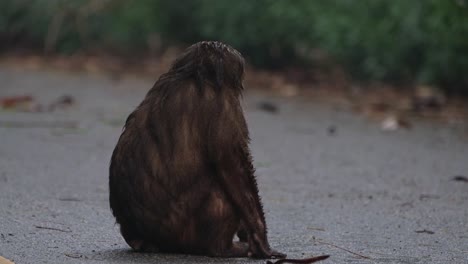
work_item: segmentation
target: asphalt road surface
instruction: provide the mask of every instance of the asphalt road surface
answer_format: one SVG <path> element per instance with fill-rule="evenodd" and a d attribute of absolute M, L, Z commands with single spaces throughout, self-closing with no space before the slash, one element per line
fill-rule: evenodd
<path fill-rule="evenodd" d="M 428 121 L 415 122 L 412 129 L 382 133 L 378 125 L 344 109 L 299 98 L 291 99 L 276 98 L 251 90 L 245 95 L 244 106 L 252 138 L 252 149 L 272 247 L 294 258 L 323 254 L 332 255 L 325 263 L 468 263 L 468 182 L 452 180 L 454 176 L 468 176 L 468 136 L 466 125 L 443 125 Z M 132 253 L 121 236 L 110 211 L 108 201 L 108 168 L 110 156 L 127 115 L 141 100 L 154 81 L 128 77 L 117 81 L 104 76 L 29 70 L 1 66 L 0 71 L 0 96 L 31 95 L 44 106 L 63 95 L 71 95 L 76 102 L 69 108 L 46 112 L 0 111 L 0 255 L 17 263 L 262 263 L 266 261 L 243 259 L 220 259 L 182 255 Z M 273 103 L 278 109 L 276 114 L 256 107 L 263 102 Z"/>

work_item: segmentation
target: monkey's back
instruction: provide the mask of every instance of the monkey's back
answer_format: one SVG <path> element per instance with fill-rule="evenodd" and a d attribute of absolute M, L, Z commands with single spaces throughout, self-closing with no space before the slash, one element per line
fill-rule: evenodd
<path fill-rule="evenodd" d="M 210 156 L 210 144 L 217 145 L 233 140 L 228 131 L 223 131 L 223 117 L 226 107 L 231 107 L 230 96 L 218 95 L 207 87 L 202 94 L 192 84 L 181 84 L 183 90 L 166 91 L 157 87 L 152 89 L 141 104 L 128 118 L 123 132 L 112 155 L 110 169 L 110 205 L 125 238 L 124 228 L 131 229 L 130 233 L 136 233 L 149 239 L 166 241 L 169 248 L 177 247 L 180 240 L 190 242 L 190 237 L 196 233 L 191 224 L 194 215 L 200 214 L 200 208 L 204 207 L 212 196 L 221 193 L 215 173 L 217 164 Z M 169 245 L 171 240 L 175 245 Z M 221 96 L 225 101 L 220 100 Z"/>

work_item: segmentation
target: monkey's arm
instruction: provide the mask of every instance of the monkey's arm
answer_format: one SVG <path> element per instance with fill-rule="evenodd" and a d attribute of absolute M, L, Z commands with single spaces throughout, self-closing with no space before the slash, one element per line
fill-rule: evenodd
<path fill-rule="evenodd" d="M 226 92 L 216 101 L 215 112 L 220 114 L 211 120 L 208 126 L 211 140 L 208 146 L 208 159 L 214 166 L 214 175 L 239 216 L 243 225 L 248 240 L 251 253 L 255 257 L 285 257 L 285 255 L 271 250 L 267 238 L 267 230 L 262 206 L 258 191 L 257 183 L 254 174 L 254 168 L 252 164 L 252 160 L 248 146 L 249 142 L 248 130 L 238 98 Z"/>
<path fill-rule="evenodd" d="M 222 153 L 218 158 L 216 174 L 218 175 L 221 185 L 240 216 L 244 225 L 245 230 L 248 235 L 248 239 L 252 253 L 256 257 L 283 257 L 283 255 L 271 250 L 267 238 L 267 233 L 263 210 L 258 192 L 257 184 L 253 175 L 254 171 L 247 146 L 232 146 L 232 148 L 223 150 L 231 153 Z"/>

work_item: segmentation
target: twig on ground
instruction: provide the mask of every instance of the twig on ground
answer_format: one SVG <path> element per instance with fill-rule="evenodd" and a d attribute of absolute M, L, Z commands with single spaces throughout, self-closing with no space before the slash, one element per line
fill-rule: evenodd
<path fill-rule="evenodd" d="M 318 240 L 316 240 L 316 242 L 322 244 L 331 246 L 342 250 L 357 256 L 365 259 L 371 259 L 373 258 L 354 252 L 339 246 L 335 245 L 331 243 L 326 242 Z"/>
<path fill-rule="evenodd" d="M 58 228 L 50 227 L 36 225 L 33 227 L 35 227 L 39 229 L 44 229 L 58 231 L 67 233 L 71 233 L 72 232 L 71 230 L 67 230 Z"/>
<path fill-rule="evenodd" d="M 82 255 L 73 253 L 64 253 L 65 256 L 72 258 L 78 259 L 83 257 Z"/>
<path fill-rule="evenodd" d="M 435 234 L 435 232 L 430 230 L 422 229 L 424 230 L 417 230 L 414 232 L 419 233 L 434 234 Z"/>

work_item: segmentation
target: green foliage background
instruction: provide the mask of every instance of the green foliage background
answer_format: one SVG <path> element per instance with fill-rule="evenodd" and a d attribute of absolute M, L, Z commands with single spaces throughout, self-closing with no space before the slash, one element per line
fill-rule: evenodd
<path fill-rule="evenodd" d="M 239 0 L 235 1 L 219 0 L 192 0 L 182 1 L 160 0 L 141 0 L 135 1 L 113 0 L 1 0 L 0 5 L 0 48 L 4 51 L 20 47 L 42 50 L 46 49 L 67 54 L 85 50 L 99 50 L 125 55 L 143 55 L 151 49 L 151 44 L 156 39 L 162 48 L 175 44 L 186 44 L 205 39 L 225 41 L 243 52 L 254 65 L 267 68 L 280 68 L 291 65 L 321 64 L 325 61 L 343 65 L 355 79 L 424 83 L 440 85 L 449 91 L 468 93 L 468 0 L 430 0 L 418 1 L 396 0 L 316 0 Z M 50 37 L 54 22 L 60 25 L 56 38 Z"/>

